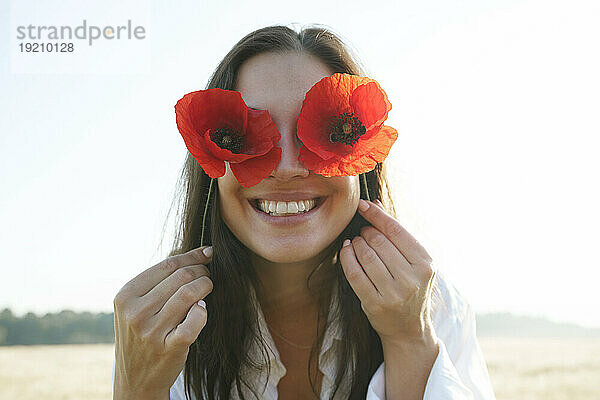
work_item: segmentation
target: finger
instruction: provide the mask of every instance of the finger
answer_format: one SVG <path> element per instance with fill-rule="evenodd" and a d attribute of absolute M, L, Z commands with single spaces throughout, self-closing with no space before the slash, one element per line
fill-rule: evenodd
<path fill-rule="evenodd" d="M 412 264 L 419 263 L 424 260 L 430 262 L 431 258 L 427 252 L 411 234 L 402 227 L 398 221 L 373 203 L 360 199 L 358 209 L 360 214 L 376 228 L 382 232 L 406 258 Z"/>
<path fill-rule="evenodd" d="M 379 258 L 385 265 L 392 276 L 396 279 L 402 280 L 408 283 L 405 276 L 414 272 L 414 267 L 408 262 L 404 256 L 385 235 L 373 226 L 369 226 L 361 228 L 361 236 L 371 248 L 375 251 Z"/>
<path fill-rule="evenodd" d="M 382 296 L 388 293 L 392 285 L 390 284 L 394 279 L 392 275 L 376 253 L 361 236 L 357 236 L 352 240 L 352 244 L 356 257 L 362 268 L 371 281 Z"/>
<path fill-rule="evenodd" d="M 370 302 L 376 300 L 379 296 L 377 289 L 363 270 L 355 255 L 353 247 L 350 241 L 347 238 L 340 252 L 340 262 L 347 280 L 356 294 L 362 302 Z"/>
<path fill-rule="evenodd" d="M 198 264 L 204 264 L 209 263 L 212 257 L 206 255 L 203 250 L 210 248 L 211 250 L 207 250 L 211 256 L 212 247 L 210 246 L 205 246 L 193 249 L 183 254 L 171 256 L 142 272 L 126 284 L 121 290 L 122 293 L 126 293 L 130 296 L 140 297 L 147 293 L 159 283 L 178 269 L 186 266 Z"/>
<path fill-rule="evenodd" d="M 169 332 L 182 321 L 190 307 L 195 303 L 207 296 L 213 290 L 213 284 L 209 277 L 203 276 L 193 281 L 180 287 L 167 301 L 159 312 L 155 316 L 151 318 L 151 323 L 165 335 Z"/>
<path fill-rule="evenodd" d="M 165 339 L 165 348 L 176 347 L 189 347 L 196 339 L 206 324 L 208 315 L 206 307 L 201 306 L 197 303 L 194 303 L 190 308 L 184 320 L 168 333 Z"/>
<path fill-rule="evenodd" d="M 149 315 L 155 315 L 180 287 L 193 281 L 203 276 L 211 277 L 208 268 L 204 265 L 193 265 L 180 268 L 167 277 L 146 294 L 139 299 L 140 302 L 144 304 L 144 308 Z"/>

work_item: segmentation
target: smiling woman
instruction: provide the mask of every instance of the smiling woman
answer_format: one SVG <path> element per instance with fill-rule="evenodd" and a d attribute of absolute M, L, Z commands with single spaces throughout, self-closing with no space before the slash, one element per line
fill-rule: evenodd
<path fill-rule="evenodd" d="M 182 205 L 180 226 L 170 257 L 129 281 L 115 297 L 116 359 L 114 381 L 115 398 L 180 399 L 419 399 L 494 399 L 494 395 L 475 334 L 474 315 L 467 302 L 433 265 L 428 253 L 396 220 L 382 164 L 398 134 L 384 123 L 392 104 L 374 79 L 365 78 L 339 38 L 324 28 L 307 28 L 298 33 L 283 25 L 256 30 L 238 42 L 219 64 L 206 89 L 185 95 L 176 105 L 177 125 L 189 151 L 182 174 Z"/>
<path fill-rule="evenodd" d="M 357 207 L 359 195 L 359 176 L 349 176 L 326 178 L 307 169 L 299 160 L 299 152 L 302 145 L 296 134 L 296 125 L 306 92 L 317 82 L 335 72 L 315 56 L 299 52 L 276 53 L 264 52 L 254 56 L 242 64 L 238 72 L 234 89 L 239 91 L 246 103 L 268 111 L 281 135 L 278 145 L 281 149 L 281 159 L 269 176 L 258 184 L 250 188 L 241 188 L 230 170 L 219 180 L 220 206 L 223 211 L 223 220 L 234 235 L 257 257 L 275 263 L 301 263 L 305 265 L 295 267 L 299 273 L 302 268 L 306 276 L 324 254 L 352 219 Z M 308 212 L 288 216 L 288 208 L 300 208 L 297 201 L 310 208 Z M 267 202 L 277 215 L 260 211 L 257 206 L 259 202 Z M 284 272 L 291 267 L 278 267 L 278 271 Z M 289 286 L 283 282 L 279 289 Z"/>

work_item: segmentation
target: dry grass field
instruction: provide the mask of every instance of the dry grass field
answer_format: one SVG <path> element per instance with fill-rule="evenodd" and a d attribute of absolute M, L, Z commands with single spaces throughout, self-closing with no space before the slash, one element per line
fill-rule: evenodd
<path fill-rule="evenodd" d="M 114 355 L 114 344 L 98 344 L 96 345 L 60 345 L 38 346 L 20 346 L 0 347 L 0 400 L 12 399 L 31 400 L 92 400 L 111 399 L 112 366 Z"/>
<path fill-rule="evenodd" d="M 600 339 L 496 339 L 486 338 L 480 340 L 498 400 L 560 400 L 584 400 L 600 399 Z M 52 346 L 26 346 L 0 347 L 0 400 L 105 400 L 111 398 L 111 379 L 114 345 L 56 345 Z"/>
<path fill-rule="evenodd" d="M 497 400 L 585 400 L 600 399 L 600 338 L 576 339 L 556 339 L 487 338 L 479 340 L 496 394 Z"/>

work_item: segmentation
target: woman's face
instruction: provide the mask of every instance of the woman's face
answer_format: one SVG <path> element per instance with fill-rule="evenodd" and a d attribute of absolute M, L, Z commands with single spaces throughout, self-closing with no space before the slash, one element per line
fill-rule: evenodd
<path fill-rule="evenodd" d="M 329 68 L 315 57 L 306 54 L 288 53 L 282 54 L 266 53 L 252 57 L 243 64 L 239 70 L 235 87 L 249 107 L 268 111 L 281 135 L 278 145 L 282 150 L 281 161 L 271 175 L 253 187 L 245 188 L 238 183 L 228 166 L 225 175 L 218 179 L 220 206 L 225 223 L 237 238 L 256 255 L 271 262 L 284 263 L 300 262 L 315 259 L 332 243 L 348 224 L 356 212 L 360 192 L 358 176 L 331 177 L 327 178 L 306 169 L 298 159 L 301 143 L 296 135 L 296 124 L 306 92 L 322 78 L 332 74 Z M 264 211 L 270 209 L 275 211 L 275 215 Z M 302 208 L 310 210 L 302 212 Z"/>

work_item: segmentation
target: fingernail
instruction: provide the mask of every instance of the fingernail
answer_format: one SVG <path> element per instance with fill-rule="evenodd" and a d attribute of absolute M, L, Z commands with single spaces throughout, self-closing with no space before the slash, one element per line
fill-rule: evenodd
<path fill-rule="evenodd" d="M 206 304 L 204 300 L 200 300 L 196 303 L 200 306 L 206 309 Z"/>
<path fill-rule="evenodd" d="M 369 207 L 369 205 L 365 200 L 361 199 L 360 198 L 358 206 L 359 210 L 363 212 L 367 210 Z"/>
<path fill-rule="evenodd" d="M 213 250 L 212 246 L 209 246 L 202 251 L 205 256 L 209 258 L 211 258 L 213 254 Z"/>
<path fill-rule="evenodd" d="M 349 239 L 345 239 L 345 241 L 343 243 L 343 247 L 345 247 L 351 244 L 351 241 Z"/>

